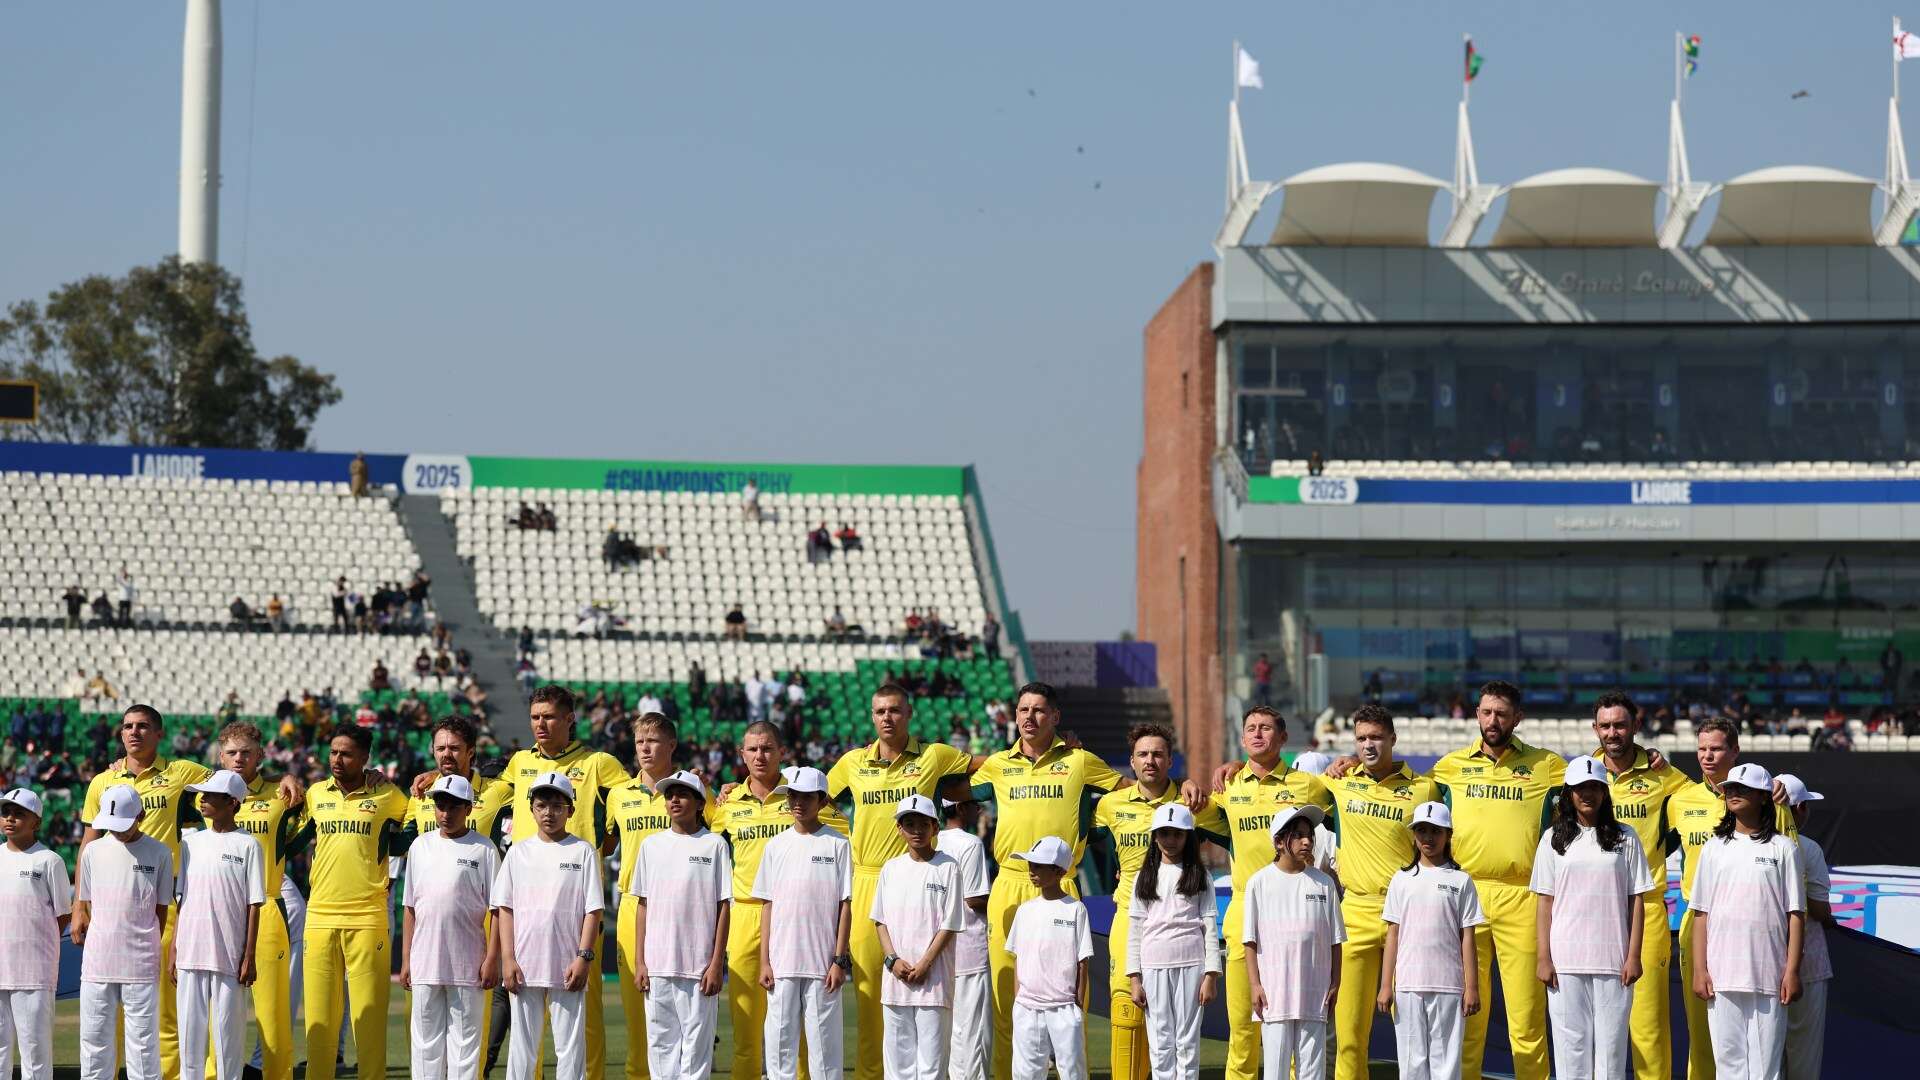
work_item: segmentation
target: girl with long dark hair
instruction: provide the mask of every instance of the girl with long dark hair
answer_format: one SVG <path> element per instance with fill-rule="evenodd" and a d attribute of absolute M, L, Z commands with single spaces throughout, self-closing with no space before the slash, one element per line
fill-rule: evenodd
<path fill-rule="evenodd" d="M 1381 916 L 1387 925 L 1376 1008 L 1393 1014 L 1401 1080 L 1435 1080 L 1460 1076 L 1464 1018 L 1480 1011 L 1474 927 L 1486 922 L 1473 881 L 1454 863 L 1451 853 L 1452 824 L 1449 807 L 1436 801 L 1416 806 L 1410 821 L 1416 849 L 1414 860 L 1390 879 Z"/>
<path fill-rule="evenodd" d="M 1146 1012 L 1151 1075 L 1157 1080 L 1197 1080 L 1202 1008 L 1216 997 L 1223 960 L 1216 924 L 1216 904 L 1211 877 L 1199 857 L 1200 838 L 1194 831 L 1193 814 L 1176 801 L 1157 807 L 1150 825 L 1155 857 L 1135 876 L 1129 910 L 1130 930 L 1127 942 L 1127 968 L 1133 1002 Z"/>

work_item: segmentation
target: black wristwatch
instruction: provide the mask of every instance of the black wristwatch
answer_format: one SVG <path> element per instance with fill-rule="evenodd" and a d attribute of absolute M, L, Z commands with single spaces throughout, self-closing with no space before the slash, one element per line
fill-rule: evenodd
<path fill-rule="evenodd" d="M 883 957 L 883 970 L 890 973 L 892 968 L 900 958 L 897 955 L 889 954 Z"/>
<path fill-rule="evenodd" d="M 591 962 L 595 959 L 595 952 L 589 948 L 584 950 L 577 950 L 575 955 L 578 959 Z"/>
<path fill-rule="evenodd" d="M 853 971 L 853 960 L 850 954 L 843 954 L 833 958 L 832 963 L 841 968 L 847 973 L 851 975 Z"/>

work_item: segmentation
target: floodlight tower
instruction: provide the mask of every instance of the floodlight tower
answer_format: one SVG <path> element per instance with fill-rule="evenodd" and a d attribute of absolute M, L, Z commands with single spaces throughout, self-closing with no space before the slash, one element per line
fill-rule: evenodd
<path fill-rule="evenodd" d="M 179 198 L 179 256 L 184 263 L 217 263 L 221 81 L 222 65 L 221 16 L 219 0 L 187 0 L 183 55 L 181 131 L 181 168 Z"/>

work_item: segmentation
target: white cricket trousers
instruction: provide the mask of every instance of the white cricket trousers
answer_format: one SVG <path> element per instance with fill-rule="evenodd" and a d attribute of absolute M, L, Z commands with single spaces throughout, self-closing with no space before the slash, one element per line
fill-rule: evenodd
<path fill-rule="evenodd" d="M 1547 999 L 1555 1077 L 1597 1078 L 1624 1077 L 1631 1073 L 1630 1028 L 1633 987 L 1622 985 L 1619 974 L 1556 974 L 1557 987 L 1547 986 Z"/>
<path fill-rule="evenodd" d="M 903 1006 L 887 1004 L 883 1006 L 883 1073 L 887 1080 L 943 1080 L 947 1068 L 951 1023 L 950 1008 L 930 1006 Z"/>
<path fill-rule="evenodd" d="M 990 970 L 955 975 L 951 1026 L 952 1033 L 947 1080 L 986 1080 L 990 1076 L 992 1025 Z"/>
<path fill-rule="evenodd" d="M 82 1080 L 110 1080 L 115 1074 L 116 1055 L 114 1043 L 115 1023 L 123 1015 L 124 1055 L 127 1080 L 160 1080 L 158 980 L 153 983 L 107 983 L 82 980 L 80 998 L 80 1060 Z"/>
<path fill-rule="evenodd" d="M 1146 1028 L 1151 1074 L 1154 1080 L 1197 1080 L 1201 1029 L 1201 1011 L 1197 994 L 1205 972 L 1201 963 L 1181 967 L 1145 968 L 1139 973 L 1146 996 Z"/>
<path fill-rule="evenodd" d="M 1050 1057 L 1060 1080 L 1088 1080 L 1088 1069 L 1083 1046 L 1083 1012 L 1076 1004 L 1038 1008 L 1024 1005 L 1016 1000 L 1012 1007 L 1011 1080 L 1045 1080 Z"/>
<path fill-rule="evenodd" d="M 1327 1026 L 1324 1020 L 1288 1020 L 1262 1023 L 1260 1027 L 1264 1061 L 1263 1080 L 1289 1080 L 1290 1075 L 1306 1078 L 1324 1077 Z"/>
<path fill-rule="evenodd" d="M 1462 1036 L 1464 1031 L 1463 994 L 1423 991 L 1397 991 L 1395 995 L 1395 1037 L 1400 1080 L 1453 1080 L 1461 1075 Z"/>
<path fill-rule="evenodd" d="M 1823 1062 L 1829 980 L 1803 983 L 1802 996 L 1787 1008 L 1787 1032 L 1785 1048 L 1785 1074 L 1788 1080 L 1819 1080 Z"/>
<path fill-rule="evenodd" d="M 410 1035 L 411 1076 L 416 1080 L 462 1080 L 477 1075 L 486 1033 L 481 1028 L 483 1003 L 489 991 L 476 986 L 441 986 L 415 983 L 413 987 Z"/>
<path fill-rule="evenodd" d="M 711 1074 L 718 998 L 701 995 L 698 978 L 651 976 L 645 1002 L 649 1069 L 652 1080 L 705 1080 Z"/>
<path fill-rule="evenodd" d="M 177 1027 L 183 1080 L 205 1080 L 210 1041 L 215 1074 L 220 1077 L 239 1076 L 243 1059 L 247 1018 L 246 998 L 249 992 L 235 976 L 211 971 L 182 969 L 177 971 L 176 991 Z"/>
<path fill-rule="evenodd" d="M 537 1080 L 542 1076 L 541 1053 L 543 1020 L 550 1024 L 555 1046 L 557 1080 L 585 1080 L 585 991 L 570 991 L 560 988 L 526 986 L 509 994 L 511 1017 L 507 1080 Z M 452 1074 L 456 1077 L 471 1076 L 478 1069 L 475 1065 L 469 1072 Z M 477 1030 L 478 1004 L 475 1005 L 475 1025 Z"/>
<path fill-rule="evenodd" d="M 1785 1007 L 1780 1005 L 1777 994 L 1717 990 L 1708 1007 L 1709 1028 L 1713 1046 L 1717 1080 L 1779 1080 L 1783 1076 L 1784 1050 L 1787 1028 Z"/>
<path fill-rule="evenodd" d="M 814 1080 L 841 1080 L 843 1069 L 842 993 L 827 993 L 824 979 L 815 977 L 776 978 L 774 987 L 768 996 L 766 1018 L 763 1027 L 764 1067 L 766 1080 L 794 1080 L 798 1072 L 801 1041 L 804 1033 L 809 1071 Z"/>
<path fill-rule="evenodd" d="M 12 1060 L 17 1047 L 22 1080 L 51 1080 L 51 1042 L 55 991 L 46 989 L 0 990 L 0 1079 L 13 1076 Z"/>

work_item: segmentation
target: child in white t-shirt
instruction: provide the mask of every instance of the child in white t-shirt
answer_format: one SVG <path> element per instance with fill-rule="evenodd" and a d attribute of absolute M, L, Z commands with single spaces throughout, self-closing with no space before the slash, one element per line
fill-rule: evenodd
<path fill-rule="evenodd" d="M 851 971 L 851 850 L 846 836 L 822 824 L 820 815 L 827 802 L 827 776 L 816 768 L 800 767 L 773 793 L 785 795 L 793 826 L 766 842 L 751 894 L 764 902 L 759 957 L 760 985 L 769 992 L 763 1039 L 766 1080 L 792 1080 L 797 1075 L 803 1030 L 810 1074 L 816 1080 L 841 1080 L 843 1063 L 842 988 Z"/>
<path fill-rule="evenodd" d="M 992 1015 L 988 931 L 985 913 L 991 889 L 989 865 L 984 843 L 977 834 L 981 806 L 965 789 L 964 783 L 956 783 L 958 799 L 942 799 L 948 826 L 940 832 L 935 848 L 959 863 L 963 895 L 962 928 L 953 946 L 955 970 L 948 1080 L 987 1080 L 991 1069 Z"/>
<path fill-rule="evenodd" d="M 223 770 L 186 790 L 197 793 L 199 812 L 208 827 L 183 836 L 177 890 L 179 919 L 167 963 L 175 978 L 182 1077 L 186 1080 L 201 1080 L 206 1074 L 209 1041 L 216 1076 L 238 1076 L 243 1063 L 246 1019 L 245 990 L 257 977 L 256 953 L 261 907 L 266 901 L 264 856 L 254 836 L 236 828 L 235 819 L 247 794 L 247 784 L 235 771 Z"/>
<path fill-rule="evenodd" d="M 1606 766 L 1592 756 L 1570 760 L 1557 802 L 1554 824 L 1537 846 L 1529 888 L 1539 896 L 1537 915 L 1537 976 L 1546 986 L 1556 1076 L 1624 1076 L 1631 1071 L 1630 1028 L 1634 985 L 1641 977 L 1645 898 L 1655 887 L 1639 838 L 1615 818 Z"/>
<path fill-rule="evenodd" d="M 1720 788 L 1727 809 L 1712 838 L 1701 848 L 1690 899 L 1693 914 L 1691 952 L 1698 959 L 1691 991 L 1708 1004 L 1716 1072 L 1729 1080 L 1782 1076 L 1787 1007 L 1800 996 L 1805 903 L 1803 878 L 1795 840 L 1776 831 L 1771 776 L 1757 763 L 1735 765 Z"/>
<path fill-rule="evenodd" d="M 1472 879 L 1455 864 L 1450 849 L 1452 826 L 1449 807 L 1437 801 L 1418 805 L 1410 821 L 1417 853 L 1413 862 L 1392 877 L 1383 902 L 1382 919 L 1387 925 L 1377 1009 L 1394 1014 L 1400 1080 L 1441 1080 L 1460 1076 L 1464 1019 L 1480 1009 L 1474 927 L 1486 922 Z"/>
<path fill-rule="evenodd" d="M 706 828 L 701 817 L 707 793 L 699 776 L 683 769 L 660 781 L 656 790 L 665 798 L 670 827 L 643 840 L 636 855 L 629 891 L 638 899 L 633 976 L 646 1001 L 648 1061 L 653 1080 L 705 1080 L 712 1068 L 714 1030 L 717 1020 L 716 998 L 724 979 L 733 869 L 726 841 Z"/>
<path fill-rule="evenodd" d="M 907 852 L 888 861 L 881 869 L 870 914 L 883 952 L 884 1074 L 891 1080 L 942 1080 L 947 1071 L 953 1000 L 953 942 L 963 926 L 963 884 L 958 862 L 935 848 L 941 824 L 932 799 L 916 793 L 901 800 L 895 808 L 896 826 L 906 843 Z"/>
<path fill-rule="evenodd" d="M 1822 848 L 1806 834 L 1813 802 L 1825 799 L 1821 793 L 1810 791 L 1796 775 L 1783 774 L 1775 778 L 1784 787 L 1797 824 L 1797 846 L 1805 887 L 1806 912 L 1800 970 L 1801 996 L 1788 1006 L 1784 1070 L 1789 1077 L 1814 1077 L 1822 1075 L 1828 990 L 1833 974 L 1826 938 L 1826 927 L 1836 925 L 1830 901 L 1831 876 Z"/>
<path fill-rule="evenodd" d="M 1340 976 L 1339 946 L 1346 938 L 1337 889 L 1331 878 L 1312 866 L 1315 828 L 1325 816 L 1317 806 L 1284 807 L 1275 816 L 1270 830 L 1276 847 L 1275 861 L 1250 878 L 1245 904 L 1244 936 L 1253 1019 L 1261 1025 L 1265 1080 L 1286 1080 L 1292 1070 L 1302 1077 L 1321 1077 L 1325 1072 L 1326 1018 L 1337 993 Z"/>
<path fill-rule="evenodd" d="M 12 1052 L 18 1048 L 22 1080 L 51 1080 L 53 1010 L 58 978 L 60 934 L 70 920 L 72 892 L 64 860 L 37 841 L 43 807 L 36 792 L 18 787 L 0 796 L 0 832 L 7 840 L 0 850 L 0 927 L 0 1077 L 12 1077 Z"/>
<path fill-rule="evenodd" d="M 561 772 L 540 773 L 529 791 L 530 806 L 538 832 L 513 845 L 494 879 L 490 902 L 498 912 L 502 984 L 511 996 L 508 1080 L 534 1080 L 542 1074 L 539 1057 L 544 1019 L 552 1027 L 558 1080 L 582 1080 L 586 1075 L 585 992 L 598 993 L 595 962 L 605 898 L 598 852 L 567 830 L 575 800 L 571 781 Z"/>
<path fill-rule="evenodd" d="M 487 923 L 492 885 L 499 873 L 499 855 L 493 843 L 467 825 L 475 800 L 470 781 L 462 775 L 442 775 L 429 790 L 438 830 L 416 837 L 408 850 L 404 888 L 401 981 L 411 992 L 411 1076 L 418 1080 L 460 1080 L 477 1074 L 484 1040 L 483 1022 L 485 995 L 498 981 L 497 941 Z"/>
<path fill-rule="evenodd" d="M 1029 851 L 1011 856 L 1027 862 L 1030 879 L 1040 895 L 1018 906 L 1003 945 L 1015 958 L 1015 997 L 1012 1009 L 1012 1080 L 1044 1080 L 1050 1057 L 1060 1080 L 1088 1080 L 1088 1067 L 1083 1043 L 1084 1005 L 1089 986 L 1089 960 L 1093 953 L 1090 925 L 1084 905 L 1064 892 L 1060 884 L 1072 862 L 1072 850 L 1060 837 L 1042 836 Z"/>
<path fill-rule="evenodd" d="M 84 846 L 78 859 L 71 936 L 82 949 L 79 1055 L 83 1080 L 108 1080 L 115 1072 L 115 1021 L 121 1022 L 123 1063 L 128 1080 L 157 1080 L 160 1076 L 159 1017 L 158 1005 L 162 933 L 173 894 L 173 855 L 163 843 L 141 833 L 137 826 L 145 814 L 140 797 L 131 785 L 117 785 L 104 792 L 91 827 L 104 834 Z"/>
<path fill-rule="evenodd" d="M 1212 878 L 1202 863 L 1192 811 L 1177 802 L 1157 807 L 1149 825 L 1156 857 L 1135 876 L 1131 897 L 1115 899 L 1130 905 L 1126 963 L 1132 1000 L 1145 1014 L 1152 1076 L 1157 1080 L 1198 1080 L 1202 1008 L 1216 997 L 1223 966 Z"/>

